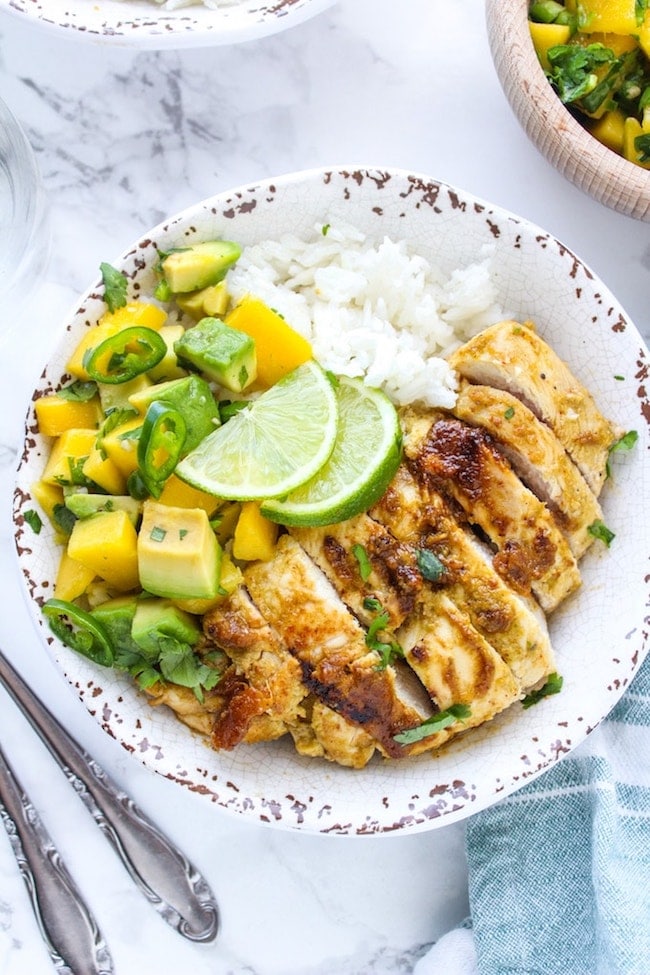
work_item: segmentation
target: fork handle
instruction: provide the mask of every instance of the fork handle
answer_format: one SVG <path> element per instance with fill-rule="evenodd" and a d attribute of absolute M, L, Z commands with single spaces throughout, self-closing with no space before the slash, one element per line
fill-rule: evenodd
<path fill-rule="evenodd" d="M 113 968 L 111 957 L 102 935 L 52 840 L 0 747 L 0 813 L 16 859 L 28 891 L 36 919 L 48 952 L 56 970 L 62 975 L 111 975 Z"/>
<path fill-rule="evenodd" d="M 95 760 L 76 742 L 32 691 L 0 650 L 0 682 L 46 745 L 122 861 L 134 882 L 168 924 L 189 940 L 197 942 L 213 941 L 219 929 L 219 913 L 215 899 L 205 879 L 180 851 L 146 816 L 126 793 L 121 790 Z"/>

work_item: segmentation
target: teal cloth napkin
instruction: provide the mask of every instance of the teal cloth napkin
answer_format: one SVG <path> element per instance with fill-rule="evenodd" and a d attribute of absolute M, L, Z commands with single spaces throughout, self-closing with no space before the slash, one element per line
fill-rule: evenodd
<path fill-rule="evenodd" d="M 613 711 L 578 749 L 531 783 L 497 805 L 467 820 L 467 843 L 471 924 L 446 935 L 417 963 L 414 975 L 444 971 L 451 975 L 650 975 L 650 655 Z"/>

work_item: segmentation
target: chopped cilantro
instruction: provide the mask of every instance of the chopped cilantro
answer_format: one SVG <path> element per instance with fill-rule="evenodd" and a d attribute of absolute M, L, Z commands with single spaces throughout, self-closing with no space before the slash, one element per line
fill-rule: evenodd
<path fill-rule="evenodd" d="M 471 708 L 464 704 L 457 704 L 437 713 L 417 726 L 406 730 L 394 736 L 394 740 L 401 744 L 411 744 L 419 741 L 459 721 L 463 721 L 471 715 Z"/>
<path fill-rule="evenodd" d="M 150 536 L 151 540 L 155 542 L 162 542 L 167 534 L 166 530 L 158 526 L 154 526 L 151 531 Z"/>
<path fill-rule="evenodd" d="M 57 395 L 62 399 L 69 401 L 86 402 L 92 399 L 97 394 L 97 384 L 93 381 L 89 381 L 77 380 L 57 391 Z"/>
<path fill-rule="evenodd" d="M 508 420 L 512 419 L 515 415 L 515 411 L 514 407 L 510 406 L 505 410 L 504 414 L 504 418 Z"/>
<path fill-rule="evenodd" d="M 360 544 L 354 544 L 351 550 L 359 565 L 359 569 L 362 581 L 367 581 L 372 571 L 372 566 L 364 546 Z"/>
<path fill-rule="evenodd" d="M 612 454 L 621 451 L 627 451 L 632 449 L 636 444 L 638 440 L 638 434 L 636 430 L 630 430 L 612 445 L 609 449 L 606 470 L 607 477 L 611 476 L 610 458 Z"/>
<path fill-rule="evenodd" d="M 522 701 L 522 707 L 526 709 L 536 704 L 545 697 L 559 693 L 563 685 L 563 679 L 557 672 L 550 674 L 545 684 L 540 688 L 528 694 Z"/>
<path fill-rule="evenodd" d="M 34 533 L 38 535 L 42 528 L 43 523 L 41 518 L 37 511 L 30 509 L 24 512 L 23 516 L 25 521 L 31 528 Z"/>
<path fill-rule="evenodd" d="M 404 652 L 401 646 L 395 641 L 386 642 L 379 639 L 378 634 L 384 630 L 390 619 L 390 613 L 383 608 L 380 601 L 374 597 L 367 597 L 363 602 L 364 608 L 378 614 L 370 622 L 365 639 L 366 645 L 380 655 L 380 660 L 376 668 L 378 670 L 384 670 L 392 662 L 395 657 L 404 657 Z"/>
<path fill-rule="evenodd" d="M 615 533 L 610 530 L 599 518 L 587 527 L 587 531 L 596 539 L 602 541 L 608 548 L 615 537 Z"/>
<path fill-rule="evenodd" d="M 418 549 L 416 555 L 417 565 L 423 577 L 430 581 L 438 581 L 446 570 L 444 565 L 432 551 L 425 549 Z"/>
<path fill-rule="evenodd" d="M 100 264 L 100 269 L 104 286 L 104 294 L 105 300 L 110 312 L 114 312 L 119 308 L 127 305 L 127 279 L 123 273 L 107 263 L 104 262 Z"/>

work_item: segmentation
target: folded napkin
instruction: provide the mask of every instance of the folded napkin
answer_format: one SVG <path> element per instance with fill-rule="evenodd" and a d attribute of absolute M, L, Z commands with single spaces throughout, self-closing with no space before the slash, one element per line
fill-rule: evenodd
<path fill-rule="evenodd" d="M 417 964 L 413 975 L 519 975 L 650 975 L 650 655 L 613 711 L 578 749 L 520 791 L 467 821 L 467 848 L 471 918 L 467 924 L 442 937 Z"/>

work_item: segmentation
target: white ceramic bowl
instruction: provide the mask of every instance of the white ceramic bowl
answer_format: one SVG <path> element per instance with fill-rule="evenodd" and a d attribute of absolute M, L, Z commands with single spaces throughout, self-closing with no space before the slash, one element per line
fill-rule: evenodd
<path fill-rule="evenodd" d="M 54 640 L 38 609 L 49 595 L 60 552 L 47 528 L 35 536 L 25 521 L 24 512 L 34 506 L 29 488 L 41 473 L 50 446 L 37 433 L 33 412 L 29 412 L 14 505 L 15 539 L 29 605 L 46 652 L 54 654 L 72 686 L 104 728 L 148 766 L 230 812 L 273 826 L 314 832 L 364 834 L 432 829 L 476 812 L 534 778 L 579 744 L 616 703 L 648 649 L 644 610 L 649 603 L 650 522 L 644 509 L 650 483 L 648 463 L 648 396 L 643 377 L 648 370 L 648 350 L 614 296 L 584 263 L 547 232 L 467 193 L 424 176 L 395 171 L 337 168 L 295 174 L 240 188 L 206 200 L 149 231 L 125 253 L 120 265 L 144 295 L 151 293 L 159 247 L 222 236 L 247 244 L 290 232 L 307 234 L 315 226 L 341 218 L 380 240 L 385 235 L 406 239 L 413 248 L 447 271 L 473 262 L 484 245 L 493 246 L 501 304 L 513 316 L 533 319 L 544 336 L 594 394 L 603 412 L 626 429 L 638 429 L 640 442 L 629 455 L 617 455 L 614 476 L 603 494 L 604 519 L 617 536 L 610 550 L 598 543 L 582 561 L 583 587 L 552 616 L 551 632 L 565 686 L 561 693 L 525 711 L 518 704 L 492 722 L 451 743 L 442 753 L 391 763 L 375 759 L 363 770 L 352 771 L 318 760 L 300 758 L 289 743 L 275 742 L 215 753 L 164 709 L 152 709 L 128 681 L 83 659 Z M 40 391 L 60 384 L 67 355 L 104 309 L 99 279 L 80 300 L 78 310 L 62 323 L 60 343 L 38 384 Z"/>
<path fill-rule="evenodd" d="M 641 220 L 650 221 L 650 171 L 630 162 L 605 146 L 583 128 L 562 103 L 547 80 L 532 44 L 528 23 L 529 0 L 486 0 L 486 19 L 489 42 L 496 71 L 508 102 L 527 135 L 546 159 L 565 177 L 589 196 L 616 211 Z"/>
<path fill-rule="evenodd" d="M 155 49 L 209 46 L 247 41 L 282 31 L 303 22 L 332 6 L 335 0 L 243 0 L 213 9 L 198 4 L 173 10 L 164 9 L 153 0 L 44 0 L 0 0 L 0 7 L 32 22 L 37 26 L 57 31 L 82 41 L 108 43 L 120 46 Z"/>

